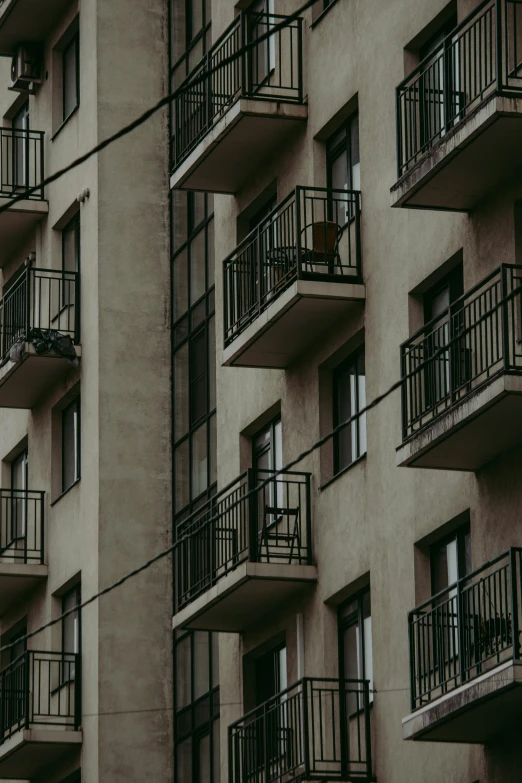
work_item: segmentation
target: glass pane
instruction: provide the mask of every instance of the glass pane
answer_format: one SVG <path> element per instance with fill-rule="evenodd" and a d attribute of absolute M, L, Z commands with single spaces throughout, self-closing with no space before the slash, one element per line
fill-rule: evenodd
<path fill-rule="evenodd" d="M 78 271 L 78 265 L 76 232 L 77 228 L 75 224 L 64 230 L 62 237 L 62 266 L 64 270 L 73 272 Z"/>
<path fill-rule="evenodd" d="M 209 443 L 210 453 L 209 457 L 210 465 L 210 485 L 214 484 L 217 480 L 217 443 L 216 420 L 216 414 L 209 419 Z"/>
<path fill-rule="evenodd" d="M 66 119 L 78 103 L 77 84 L 77 51 L 78 39 L 75 37 L 65 50 L 63 54 L 63 118 Z"/>
<path fill-rule="evenodd" d="M 218 633 L 211 633 L 212 655 L 212 682 L 211 684 L 213 688 L 219 684 L 219 637 Z"/>
<path fill-rule="evenodd" d="M 370 689 L 373 689 L 373 666 L 372 643 L 372 626 L 371 617 L 369 616 L 363 620 L 364 640 L 364 678 L 370 681 Z M 370 700 L 373 700 L 373 693 L 370 693 Z"/>
<path fill-rule="evenodd" d="M 190 298 L 190 304 L 194 303 L 205 293 L 205 232 L 203 228 L 190 243 L 190 279 L 191 283 Z"/>
<path fill-rule="evenodd" d="M 195 229 L 205 218 L 205 193 L 195 192 L 190 194 L 191 200 L 191 230 Z"/>
<path fill-rule="evenodd" d="M 210 734 L 207 734 L 201 738 L 199 742 L 198 753 L 198 757 L 199 775 L 197 779 L 197 783 L 211 783 L 210 770 Z"/>
<path fill-rule="evenodd" d="M 350 123 L 351 145 L 351 189 L 356 190 L 360 190 L 360 164 L 359 141 L 359 118 L 355 117 Z"/>
<path fill-rule="evenodd" d="M 189 444 L 187 439 L 175 451 L 174 459 L 175 471 L 175 510 L 179 511 L 188 504 L 190 499 L 189 490 Z"/>
<path fill-rule="evenodd" d="M 187 195 L 184 191 L 174 190 L 172 193 L 171 205 L 172 213 L 173 250 L 175 251 L 187 240 Z"/>
<path fill-rule="evenodd" d="M 188 269 L 187 250 L 185 249 L 175 257 L 173 264 L 173 320 L 175 321 L 187 311 L 188 307 Z"/>
<path fill-rule="evenodd" d="M 192 781 L 192 738 L 190 737 L 177 745 L 177 781 Z"/>
<path fill-rule="evenodd" d="M 203 416 L 207 413 L 207 347 L 206 334 L 203 329 L 191 340 L 190 347 L 190 357 L 191 361 L 190 372 L 191 418 L 191 423 L 196 423 Z"/>
<path fill-rule="evenodd" d="M 189 348 L 188 343 L 186 343 L 175 352 L 174 359 L 174 436 L 175 442 L 188 432 L 189 426 Z"/>
<path fill-rule="evenodd" d="M 216 405 L 216 353 L 215 330 L 215 319 L 213 316 L 209 321 L 209 402 L 209 410 L 213 410 Z"/>
<path fill-rule="evenodd" d="M 283 467 L 282 452 L 282 426 L 281 419 L 275 423 L 274 430 L 274 450 L 273 469 L 278 470 Z"/>
<path fill-rule="evenodd" d="M 348 189 L 348 164 L 346 151 L 344 151 L 334 159 L 331 165 L 331 180 L 333 189 Z"/>
<path fill-rule="evenodd" d="M 194 498 L 206 490 L 208 485 L 207 466 L 207 427 L 205 423 L 194 433 L 192 443 L 192 497 Z"/>
<path fill-rule="evenodd" d="M 208 224 L 207 232 L 208 254 L 208 288 L 211 288 L 215 282 L 215 265 L 214 242 L 214 219 Z"/>
<path fill-rule="evenodd" d="M 62 489 L 63 491 L 73 484 L 79 477 L 79 434 L 78 430 L 79 418 L 79 408 L 78 401 L 75 401 L 62 412 Z"/>
<path fill-rule="evenodd" d="M 358 632 L 358 624 L 353 624 L 344 630 L 343 638 L 344 658 L 344 675 L 345 679 L 358 679 L 359 675 Z"/>
<path fill-rule="evenodd" d="M 191 681 L 191 652 L 190 648 L 191 634 L 188 634 L 183 640 L 177 643 L 175 650 L 176 660 L 175 659 L 176 681 L 176 707 L 178 710 L 188 705 L 191 701 L 190 685 Z"/>
<path fill-rule="evenodd" d="M 337 374 L 336 381 L 337 410 L 336 413 L 336 425 L 346 421 L 351 417 L 354 407 L 354 390 L 353 383 L 354 379 L 353 372 L 353 367 L 348 367 Z M 339 433 L 337 437 L 337 450 L 336 469 L 339 471 L 348 466 L 353 460 L 353 452 L 355 440 L 353 437 L 354 431 L 353 422 L 344 427 Z"/>
<path fill-rule="evenodd" d="M 62 621 L 63 641 L 63 652 L 68 653 L 79 653 L 79 611 L 77 610 L 64 617 Z M 62 612 L 64 613 L 72 609 L 78 605 L 79 601 L 79 595 L 76 589 L 69 593 L 63 598 L 62 605 Z"/>
<path fill-rule="evenodd" d="M 203 0 L 191 0 L 190 4 L 191 12 L 191 40 L 201 31 L 203 24 Z"/>
<path fill-rule="evenodd" d="M 210 690 L 209 675 L 210 671 L 209 648 L 209 636 L 208 632 L 200 631 L 196 631 L 193 636 L 194 646 L 194 698 L 196 699 L 205 694 Z"/>
<path fill-rule="evenodd" d="M 437 544 L 432 547 L 431 554 L 431 567 L 432 589 L 433 594 L 436 594 L 447 587 L 449 583 L 448 578 L 447 545 L 445 544 Z"/>
<path fill-rule="evenodd" d="M 213 783 L 219 783 L 220 779 L 220 723 L 219 719 L 214 722 L 213 727 Z"/>

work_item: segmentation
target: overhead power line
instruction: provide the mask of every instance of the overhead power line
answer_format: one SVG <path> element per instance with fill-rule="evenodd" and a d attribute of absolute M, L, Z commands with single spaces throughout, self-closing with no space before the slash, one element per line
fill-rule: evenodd
<path fill-rule="evenodd" d="M 79 166 L 118 140 L 124 137 L 143 124 L 162 108 L 212 75 L 232 63 L 282 29 L 288 26 L 318 0 L 307 0 L 300 8 L 277 23 L 270 27 L 268 31 L 260 35 L 254 40 L 245 44 L 230 56 L 224 58 L 215 66 L 204 70 L 199 74 L 187 80 L 170 94 L 165 96 L 135 119 L 82 155 L 78 157 L 66 166 L 45 178 L 39 183 L 13 198 L 0 207 L 0 214 L 26 198 L 59 179 L 70 171 Z"/>

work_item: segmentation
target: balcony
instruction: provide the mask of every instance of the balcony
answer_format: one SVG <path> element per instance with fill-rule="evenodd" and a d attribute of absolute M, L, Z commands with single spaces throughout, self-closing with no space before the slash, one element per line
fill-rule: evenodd
<path fill-rule="evenodd" d="M 522 128 L 522 71 L 519 54 L 522 46 L 522 32 L 519 0 L 491 0 L 480 4 L 397 88 L 398 181 L 391 190 L 392 205 L 398 207 L 469 211 L 491 190 L 510 177 L 522 161 L 522 149 L 519 141 Z"/>
<path fill-rule="evenodd" d="M 4 206 L 12 199 L 21 195 L 30 188 L 35 187 L 41 183 L 44 177 L 44 132 L 9 128 L 0 128 L 0 207 Z M 44 199 L 44 189 L 41 187 L 0 214 L 0 235 L 2 239 L 0 246 L 0 267 L 4 266 L 18 248 L 28 237 L 34 228 L 48 213 L 48 203 Z"/>
<path fill-rule="evenodd" d="M 490 561 L 413 610 L 409 615 L 410 650 L 411 712 L 403 721 L 404 739 L 485 744 L 517 725 L 522 717 L 522 665 L 520 661 L 520 641 L 522 596 L 521 583 L 522 549 L 512 549 Z"/>
<path fill-rule="evenodd" d="M 224 262 L 224 365 L 269 368 L 286 368 L 339 320 L 347 317 L 353 308 L 364 304 L 365 296 L 361 267 L 361 197 L 358 191 L 296 187 L 234 251 Z"/>
<path fill-rule="evenodd" d="M 283 15 L 241 12 L 180 87 L 183 91 L 173 102 L 174 154 L 171 188 L 233 194 L 237 192 L 287 136 L 300 127 L 308 118 L 303 96 L 302 30 L 303 20 L 299 18 L 274 32 L 271 36 L 237 58 L 230 61 L 245 43 L 254 41 L 285 20 Z"/>
<path fill-rule="evenodd" d="M 0 778 L 17 779 L 34 779 L 45 768 L 49 767 L 79 751 L 83 736 L 79 729 L 81 722 L 80 655 L 58 652 L 40 652 L 31 650 L 25 652 L 0 673 Z"/>
<path fill-rule="evenodd" d="M 422 328 L 401 347 L 403 442 L 397 451 L 397 464 L 401 466 L 470 471 L 476 471 L 495 458 L 522 443 L 522 266 L 503 265 L 465 294 L 440 315 Z"/>
<path fill-rule="evenodd" d="M 0 56 L 12 56 L 18 44 L 22 43 L 42 43 L 58 22 L 70 4 L 69 0 L 48 0 L 44 3 L 39 0 L 0 0 Z"/>
<path fill-rule="evenodd" d="M 80 329 L 79 316 L 79 274 L 75 272 L 32 268 L 27 266 L 0 301 L 0 407 L 32 409 L 79 360 L 80 350 L 78 346 Z"/>
<path fill-rule="evenodd" d="M 45 493 L 40 491 L 9 489 L 0 489 L 0 616 L 9 608 L 19 601 L 47 577 L 47 567 L 44 563 L 44 503 Z"/>
<path fill-rule="evenodd" d="M 175 600 L 177 611 L 173 619 L 173 627 L 239 632 L 281 606 L 296 594 L 317 582 L 317 570 L 312 563 L 311 526 L 310 474 L 289 472 L 271 478 L 271 472 L 248 470 L 207 502 L 178 527 L 174 558 Z"/>
<path fill-rule="evenodd" d="M 229 783 L 268 783 L 272 781 L 284 781 L 290 783 L 303 780 L 325 781 L 371 781 L 375 779 L 372 774 L 369 685 L 368 681 L 304 678 L 253 710 L 228 728 L 229 768 Z"/>

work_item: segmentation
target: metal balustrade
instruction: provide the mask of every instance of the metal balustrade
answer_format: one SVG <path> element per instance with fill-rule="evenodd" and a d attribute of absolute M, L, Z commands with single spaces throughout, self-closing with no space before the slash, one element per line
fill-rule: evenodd
<path fill-rule="evenodd" d="M 360 225 L 361 209 L 361 195 L 359 191 L 297 187 L 252 231 L 224 261 L 224 338 L 226 347 L 297 279 L 357 283 L 362 282 Z"/>
<path fill-rule="evenodd" d="M 304 678 L 247 714 L 228 727 L 229 783 L 292 783 L 299 780 L 330 781 L 371 781 L 372 775 L 369 681 L 361 680 Z"/>
<path fill-rule="evenodd" d="M 58 652 L 42 652 L 30 650 L 25 652 L 0 672 L 0 744 L 21 729 L 59 727 L 78 729 L 81 723 L 81 675 L 79 654 Z"/>
<path fill-rule="evenodd" d="M 409 613 L 410 670 L 412 710 L 415 710 L 510 659 L 518 660 L 520 651 L 520 609 L 522 605 L 522 585 L 521 581 L 522 549 L 514 548 L 493 559 L 428 600 Z"/>
<path fill-rule="evenodd" d="M 44 501 L 45 493 L 41 491 L 10 489 L 0 489 L 0 563 L 44 564 Z"/>
<path fill-rule="evenodd" d="M 522 266 L 502 265 L 422 328 L 401 346 L 403 440 L 410 437 L 500 373 L 522 373 Z"/>
<path fill-rule="evenodd" d="M 206 591 L 220 579 L 246 561 L 312 565 L 311 527 L 310 473 L 289 472 L 270 478 L 272 472 L 248 470 L 214 496 L 178 526 L 174 557 L 176 600 L 178 610 Z M 259 486 L 266 478 L 270 481 L 264 486 Z"/>
<path fill-rule="evenodd" d="M 253 42 L 287 17 L 274 14 L 241 12 L 179 87 L 183 91 L 173 100 L 174 154 L 174 168 L 178 165 L 194 148 L 238 98 L 248 98 L 260 100 L 299 103 L 303 103 L 302 50 L 302 19 L 298 18 L 240 56 L 234 56 L 248 42 Z M 204 78 L 191 86 L 191 81 Z M 228 58 L 234 58 L 231 62 L 227 62 Z"/>
<path fill-rule="evenodd" d="M 0 362 L 7 362 L 12 347 L 17 341 L 30 339 L 32 330 L 44 330 L 69 335 L 75 344 L 79 343 L 80 323 L 79 273 L 58 270 L 26 268 L 0 300 Z"/>
<path fill-rule="evenodd" d="M 447 133 L 476 109 L 485 100 L 495 93 L 519 98 L 522 93 L 522 0 L 486 0 L 442 41 L 396 89 L 397 120 L 398 172 L 399 178 L 410 169 Z"/>
<path fill-rule="evenodd" d="M 7 198 L 23 194 L 26 190 L 40 185 L 44 178 L 44 132 L 12 128 L 0 128 L 0 197 Z M 29 200 L 44 200 L 44 189 L 42 185 L 35 192 L 25 195 Z"/>

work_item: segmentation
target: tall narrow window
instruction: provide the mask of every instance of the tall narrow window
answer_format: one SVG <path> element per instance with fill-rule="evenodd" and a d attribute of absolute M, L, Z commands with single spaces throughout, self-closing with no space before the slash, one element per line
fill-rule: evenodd
<path fill-rule="evenodd" d="M 13 118 L 12 124 L 13 130 L 13 185 L 18 188 L 25 189 L 29 187 L 29 175 L 30 171 L 29 150 L 29 140 L 27 131 L 29 130 L 29 103 L 25 102 L 21 108 Z"/>
<path fill-rule="evenodd" d="M 360 172 L 359 133 L 359 119 L 356 113 L 327 143 L 326 151 L 327 167 L 327 183 L 329 188 L 336 190 L 350 190 L 359 191 L 361 187 Z M 347 204 L 345 220 L 352 218 L 351 207 Z"/>
<path fill-rule="evenodd" d="M 432 545 L 430 549 L 431 583 L 433 596 L 447 588 L 471 572 L 471 546 L 470 527 L 467 523 L 448 536 Z"/>
<path fill-rule="evenodd" d="M 80 398 L 78 395 L 62 412 L 62 491 L 66 490 L 80 478 Z"/>
<path fill-rule="evenodd" d="M 75 272 L 79 271 L 80 261 L 80 216 L 78 212 L 75 215 L 62 231 L 62 270 L 69 272 Z"/>
<path fill-rule="evenodd" d="M 27 498 L 26 491 L 28 487 L 28 452 L 25 448 L 11 463 L 11 481 L 12 495 L 11 524 L 10 537 L 12 541 L 24 538 L 26 533 L 27 517 Z"/>
<path fill-rule="evenodd" d="M 372 700 L 373 676 L 372 638 L 371 607 L 370 589 L 366 588 L 339 608 L 339 638 L 340 676 L 345 679 L 368 680 L 370 684 L 370 696 Z M 357 695 L 354 693 L 350 695 L 348 707 L 350 713 L 361 707 L 356 703 Z"/>
<path fill-rule="evenodd" d="M 268 707 L 256 712 L 257 719 L 254 724 L 256 728 L 252 738 L 254 742 L 245 755 L 245 761 L 255 765 L 255 770 L 262 768 L 267 757 L 270 762 L 275 762 L 285 756 L 287 737 L 285 730 L 285 725 L 287 714 L 281 706 L 287 699 L 286 691 L 287 687 L 287 653 L 286 644 L 284 643 L 260 656 L 255 662 L 255 705 L 259 707 L 270 700 Z"/>
<path fill-rule="evenodd" d="M 79 104 L 79 33 L 76 33 L 63 50 L 62 57 L 63 100 L 63 114 L 62 118 L 64 122 Z"/>
<path fill-rule="evenodd" d="M 365 355 L 364 345 L 334 370 L 333 376 L 333 423 L 336 427 L 359 413 L 366 406 Z M 342 429 L 333 438 L 334 458 L 334 474 L 338 473 L 366 453 L 367 444 L 366 435 L 366 414 L 363 413 Z"/>
<path fill-rule="evenodd" d="M 66 615 L 62 618 L 62 650 L 63 656 L 61 680 L 67 682 L 75 679 L 75 663 L 74 654 L 79 654 L 81 650 L 81 613 L 79 608 L 81 601 L 81 586 L 78 584 L 71 590 L 66 593 L 62 598 L 62 614 Z"/>
<path fill-rule="evenodd" d="M 252 443 L 252 458 L 253 466 L 256 472 L 279 470 L 282 466 L 282 431 L 281 418 L 278 417 L 273 420 L 254 436 Z"/>

